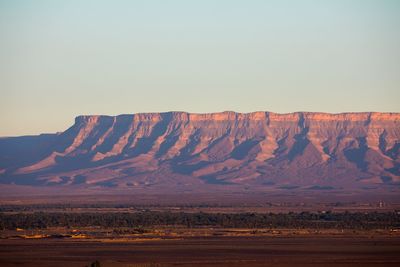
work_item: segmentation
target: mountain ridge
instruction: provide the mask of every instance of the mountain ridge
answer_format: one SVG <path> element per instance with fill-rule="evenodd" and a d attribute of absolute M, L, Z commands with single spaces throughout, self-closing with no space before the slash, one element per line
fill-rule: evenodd
<path fill-rule="evenodd" d="M 81 186 L 114 188 L 190 188 L 195 191 L 197 187 L 259 187 L 284 189 L 289 188 L 312 188 L 323 190 L 380 186 L 395 188 L 400 181 L 399 161 L 400 133 L 400 113 L 364 112 L 339 113 L 299 112 L 282 114 L 270 112 L 239 113 L 230 111 L 215 113 L 199 113 L 175 112 L 124 114 L 115 116 L 99 115 L 83 115 L 75 117 L 75 123 L 65 131 L 60 133 L 26 137 L 5 137 L 0 139 L 0 183 L 10 183 L 43 186 Z"/>

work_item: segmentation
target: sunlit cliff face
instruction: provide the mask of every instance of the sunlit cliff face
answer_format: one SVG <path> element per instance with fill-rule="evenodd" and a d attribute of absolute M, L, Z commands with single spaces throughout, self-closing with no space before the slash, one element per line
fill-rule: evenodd
<path fill-rule="evenodd" d="M 400 113 L 350 113 L 334 114 L 301 112 L 286 114 L 279 114 L 268 112 L 241 113 L 229 112 L 202 114 L 191 114 L 183 112 L 169 112 L 113 116 L 78 116 L 73 126 L 61 134 L 33 137 L 31 141 L 27 140 L 25 147 L 17 146 L 17 138 L 5 138 L 0 141 L 1 170 L 0 179 L 3 183 L 58 185 L 110 186 L 114 187 L 169 186 L 177 185 L 186 187 L 251 185 L 272 187 L 290 184 L 303 188 L 317 185 L 335 188 L 359 188 L 369 184 L 389 186 L 400 182 L 399 160 L 400 134 Z"/>

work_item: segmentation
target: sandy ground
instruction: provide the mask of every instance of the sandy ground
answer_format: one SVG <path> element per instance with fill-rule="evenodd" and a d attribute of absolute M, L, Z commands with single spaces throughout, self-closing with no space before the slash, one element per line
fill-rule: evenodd
<path fill-rule="evenodd" d="M 162 266 L 400 266 L 400 236 L 374 236 L 366 237 L 354 236 L 262 237 L 245 237 L 210 237 L 190 238 L 166 240 L 155 239 L 151 240 L 138 240 L 134 242 L 126 242 L 118 239 L 113 242 L 88 240 L 44 239 L 33 240 L 11 239 L 0 239 L 0 266 L 4 267 L 13 266 L 86 266 L 98 259 L 102 267 L 115 266 L 134 266 L 139 267 Z"/>

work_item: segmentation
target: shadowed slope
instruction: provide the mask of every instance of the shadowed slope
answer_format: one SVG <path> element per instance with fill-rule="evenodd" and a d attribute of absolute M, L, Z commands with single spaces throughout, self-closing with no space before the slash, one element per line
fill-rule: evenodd
<path fill-rule="evenodd" d="M 267 112 L 258 112 L 243 114 L 232 112 L 205 114 L 191 114 L 183 112 L 170 112 L 112 116 L 78 116 L 73 126 L 63 133 L 28 137 L 0 138 L 0 182 L 5 183 L 74 186 L 150 187 L 171 188 L 178 186 L 195 190 L 202 186 L 226 186 L 287 187 L 323 189 L 362 188 L 368 185 L 384 185 L 397 187 L 399 183 L 400 113 L 352 113 L 334 114 L 301 112 L 288 114 L 279 114 Z"/>

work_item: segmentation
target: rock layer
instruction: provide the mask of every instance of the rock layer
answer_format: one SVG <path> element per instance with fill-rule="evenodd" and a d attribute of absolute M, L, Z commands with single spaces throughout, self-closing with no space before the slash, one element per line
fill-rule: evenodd
<path fill-rule="evenodd" d="M 286 114 L 266 112 L 243 113 L 228 112 L 204 114 L 192 114 L 184 112 L 169 112 L 111 116 L 80 116 L 75 119 L 75 124 L 63 133 L 28 137 L 0 138 L 0 182 L 7 183 L 43 185 L 129 187 L 155 187 L 176 186 L 197 188 L 203 185 L 214 186 L 243 186 L 329 189 L 334 188 L 363 188 L 369 185 L 396 186 L 400 181 L 400 162 L 399 158 L 400 136 L 400 113 L 348 113 L 334 114 L 301 112 Z"/>

